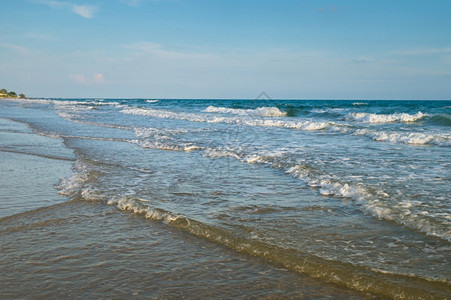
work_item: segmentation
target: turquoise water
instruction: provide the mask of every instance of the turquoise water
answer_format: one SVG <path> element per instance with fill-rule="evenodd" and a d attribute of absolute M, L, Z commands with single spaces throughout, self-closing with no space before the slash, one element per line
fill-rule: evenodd
<path fill-rule="evenodd" d="M 446 298 L 450 294 L 451 206 L 451 101 L 288 101 L 268 100 L 35 99 L 0 102 L 2 144 L 0 152 L 5 161 L 17 161 L 7 155 L 33 155 L 33 159 L 51 160 L 51 168 L 63 168 L 53 174 L 67 173 L 67 163 L 72 166 L 72 175 L 62 175 L 60 180 L 42 175 L 53 183 L 61 197 L 52 201 L 57 219 L 69 202 L 85 206 L 90 215 L 97 211 L 103 216 L 92 219 L 109 223 L 108 214 L 115 220 L 122 214 L 135 216 L 140 223 L 128 231 L 121 225 L 116 225 L 119 237 L 132 236 L 157 224 L 166 238 L 175 230 L 186 237 L 222 247 L 233 258 L 222 266 L 239 274 L 234 256 L 245 255 L 290 271 L 289 276 L 275 270 L 269 278 L 290 282 L 320 280 L 307 286 L 320 293 L 314 296 L 372 297 L 361 292 L 400 298 Z M 7 201 L 2 201 L 2 222 L 9 222 L 21 212 L 28 216 L 35 207 L 15 208 Z M 245 291 L 256 284 L 246 276 L 241 283 Z M 27 129 L 10 129 L 12 122 L 28 125 Z M 289 288 L 275 295 L 297 296 Z M 23 134 L 30 137 L 27 143 L 14 142 Z M 42 139 L 54 147 L 38 147 Z M 255 264 L 245 271 L 254 274 Z M 187 289 L 192 280 L 180 284 Z M 268 288 L 265 294 L 269 295 L 276 289 Z M 18 180 L 12 178 L 5 189 Z M 258 296 L 242 292 L 243 297 Z M 219 250 L 207 250 L 207 256 Z M 27 192 L 36 190 L 31 184 Z M 6 163 L 13 170 L 16 164 Z"/>

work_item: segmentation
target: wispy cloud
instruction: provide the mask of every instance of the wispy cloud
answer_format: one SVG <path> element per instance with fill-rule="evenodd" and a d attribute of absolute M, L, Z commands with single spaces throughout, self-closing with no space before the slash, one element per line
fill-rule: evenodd
<path fill-rule="evenodd" d="M 442 48 L 419 48 L 401 51 L 396 52 L 395 54 L 406 55 L 424 55 L 443 54 L 451 54 L 451 47 L 446 47 Z"/>
<path fill-rule="evenodd" d="M 347 5 L 332 5 L 334 4 L 327 6 L 319 6 L 317 7 L 317 11 L 320 13 L 338 13 L 349 9 L 351 7 Z"/>
<path fill-rule="evenodd" d="M 79 84 L 85 85 L 88 84 L 98 84 L 103 83 L 105 82 L 104 75 L 101 73 L 96 73 L 89 76 L 87 76 L 83 74 L 70 74 L 69 77 Z"/>
<path fill-rule="evenodd" d="M 36 2 L 47 5 L 52 8 L 62 8 L 66 5 L 62 2 L 51 0 L 39 0 Z"/>
<path fill-rule="evenodd" d="M 138 42 L 136 43 L 129 44 L 122 46 L 126 49 L 131 50 L 134 54 L 139 55 L 146 55 L 159 57 L 169 59 L 208 59 L 217 57 L 213 54 L 194 52 L 186 52 L 182 51 L 166 50 L 162 45 L 150 42 Z"/>
<path fill-rule="evenodd" d="M 334 5 L 330 5 L 329 7 L 324 7 L 322 6 L 317 8 L 317 9 L 319 13 L 332 12 L 336 12 L 338 9 L 338 7 Z"/>
<path fill-rule="evenodd" d="M 37 2 L 48 6 L 55 9 L 68 9 L 72 11 L 72 12 L 81 16 L 85 18 L 93 18 L 98 9 L 98 6 L 94 5 L 79 5 L 74 3 L 66 2 L 51 0 L 42 0 Z"/>
<path fill-rule="evenodd" d="M 150 2 L 154 3 L 169 2 L 178 2 L 178 0 L 118 0 L 119 2 L 127 4 L 129 6 L 133 7 L 137 7 L 144 3 L 148 3 Z"/>
<path fill-rule="evenodd" d="M 156 43 L 148 42 L 137 42 L 135 43 L 127 44 L 123 46 L 124 48 L 129 49 L 134 51 L 143 52 L 147 52 L 156 51 L 161 48 L 161 45 Z"/>
<path fill-rule="evenodd" d="M 141 1 L 142 0 L 120 0 L 120 2 L 124 3 L 130 6 L 135 7 L 139 5 Z"/>
<path fill-rule="evenodd" d="M 0 43 L 0 48 L 5 48 L 11 50 L 16 53 L 18 54 L 25 55 L 29 53 L 30 51 L 26 48 L 25 47 L 13 44 L 4 43 Z"/>
<path fill-rule="evenodd" d="M 48 34 L 42 33 L 29 32 L 25 34 L 25 37 L 34 39 L 39 40 L 50 40 L 54 37 Z"/>
<path fill-rule="evenodd" d="M 351 59 L 352 62 L 355 63 L 359 63 L 359 64 L 372 62 L 372 59 L 365 57 L 359 57 Z"/>

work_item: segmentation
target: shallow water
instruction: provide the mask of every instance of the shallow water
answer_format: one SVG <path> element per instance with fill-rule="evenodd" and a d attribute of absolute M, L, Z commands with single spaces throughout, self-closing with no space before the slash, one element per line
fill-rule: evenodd
<path fill-rule="evenodd" d="M 183 297 L 192 299 L 205 298 L 223 299 L 257 297 L 300 297 L 319 298 L 329 295 L 343 299 L 359 299 L 372 297 L 322 283 L 268 263 L 263 260 L 234 252 L 159 223 L 150 221 L 128 214 L 122 214 L 112 207 L 97 203 L 87 203 L 80 201 L 71 201 L 64 204 L 32 211 L 1 220 L 2 252 L 0 279 L 2 283 L 2 298 L 89 298 L 165 298 L 174 299 Z"/>
<path fill-rule="evenodd" d="M 60 141 L 47 137 L 36 135 L 24 124 L 5 119 L 0 119 L 0 162 L 1 178 L 0 193 L 1 197 L 0 214 L 0 218 L 6 216 L 65 201 L 65 199 L 56 195 L 54 190 L 48 187 L 52 187 L 58 182 L 61 177 L 69 176 L 71 173 L 70 169 L 75 159 L 73 153 L 64 147 Z"/>
<path fill-rule="evenodd" d="M 53 250 L 36 250 L 31 241 L 27 246 L 37 258 L 50 252 L 52 256 L 72 257 L 71 252 L 88 251 L 91 242 L 109 253 L 115 244 L 122 250 L 129 235 L 135 244 L 152 242 L 150 237 L 137 242 L 142 233 L 155 230 L 162 248 L 155 248 L 141 268 L 132 267 L 136 275 L 148 273 L 164 253 L 164 262 L 156 269 L 172 268 L 164 279 L 153 285 L 143 279 L 138 290 L 109 287 L 110 295 L 140 295 L 144 297 L 189 296 L 191 292 L 205 296 L 240 296 L 371 297 L 360 292 L 403 298 L 446 298 L 450 293 L 450 223 L 451 161 L 450 102 L 375 101 L 371 102 L 335 101 L 311 101 L 139 100 L 40 99 L 0 102 L 3 165 L 13 170 L 20 156 L 27 156 L 23 163 L 34 167 L 20 172 L 32 176 L 24 192 L 39 192 L 36 186 L 51 186 L 63 178 L 56 187 L 61 196 L 41 194 L 28 210 L 23 203 L 15 206 L 4 200 L 2 204 L 2 228 L 16 228 L 14 221 L 47 217 L 54 228 L 40 228 L 41 239 L 51 232 L 59 238 L 47 242 Z M 216 265 L 214 258 L 219 252 L 228 257 L 217 266 L 230 271 L 230 280 L 208 282 L 208 278 L 225 278 L 216 271 L 193 268 L 191 262 L 197 259 L 180 253 L 198 253 L 206 258 L 200 265 Z M 95 264 L 100 258 L 87 258 L 83 255 L 64 268 L 68 277 L 80 273 L 80 266 Z M 182 257 L 181 262 L 187 273 L 179 281 L 170 261 Z M 16 229 L 23 240 L 40 235 L 28 231 L 40 220 Z M 40 160 L 48 161 L 53 177 L 33 171 L 42 169 Z M 17 179 L 11 178 L 1 192 L 9 196 Z M 192 288 L 192 278 L 203 278 L 204 287 Z M 106 265 L 125 259 L 105 254 Z M 66 248 L 57 245 L 64 235 L 71 237 Z M 81 279 L 71 285 L 75 290 L 86 283 Z M 39 284 L 40 278 L 31 276 L 29 285 Z M 181 246 L 189 240 L 192 245 L 189 251 Z M 133 253 L 140 262 L 143 249 Z M 91 290 L 96 293 L 105 291 L 95 285 Z M 73 176 L 67 175 L 68 165 L 72 165 Z M 44 199 L 41 206 L 50 208 L 39 210 L 39 199 Z M 71 241 L 86 230 L 88 235 Z M 45 267 L 57 263 L 48 258 Z M 112 271 L 101 264 L 97 270 Z M 7 229 L 6 238 L 16 239 Z M 219 287 L 213 291 L 207 292 L 210 285 Z M 27 196 L 18 194 L 20 204 Z M 168 287 L 155 292 L 159 284 Z M 19 273 L 27 268 L 18 264 Z M 117 278 L 110 285 L 120 285 Z M 40 182 L 35 178 L 45 178 L 46 182 Z M 175 247 L 169 241 L 177 240 Z"/>

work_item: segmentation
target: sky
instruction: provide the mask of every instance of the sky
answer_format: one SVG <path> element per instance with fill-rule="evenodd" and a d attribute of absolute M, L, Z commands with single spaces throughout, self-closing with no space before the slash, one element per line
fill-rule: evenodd
<path fill-rule="evenodd" d="M 451 0 L 302 0 L 85 0 L 0 0 L 0 87 L 33 97 L 90 98 L 123 98 L 254 99 L 263 91 L 274 99 L 451 99 Z"/>

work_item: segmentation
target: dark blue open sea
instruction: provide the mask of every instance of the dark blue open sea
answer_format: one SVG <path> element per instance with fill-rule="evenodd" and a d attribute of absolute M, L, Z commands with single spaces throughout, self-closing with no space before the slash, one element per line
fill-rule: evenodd
<path fill-rule="evenodd" d="M 347 101 L 227 100 L 87 99 L 25 99 L 21 100 L 0 100 L 0 298 L 224 298 L 351 298 L 448 299 L 451 294 L 451 101 Z"/>

